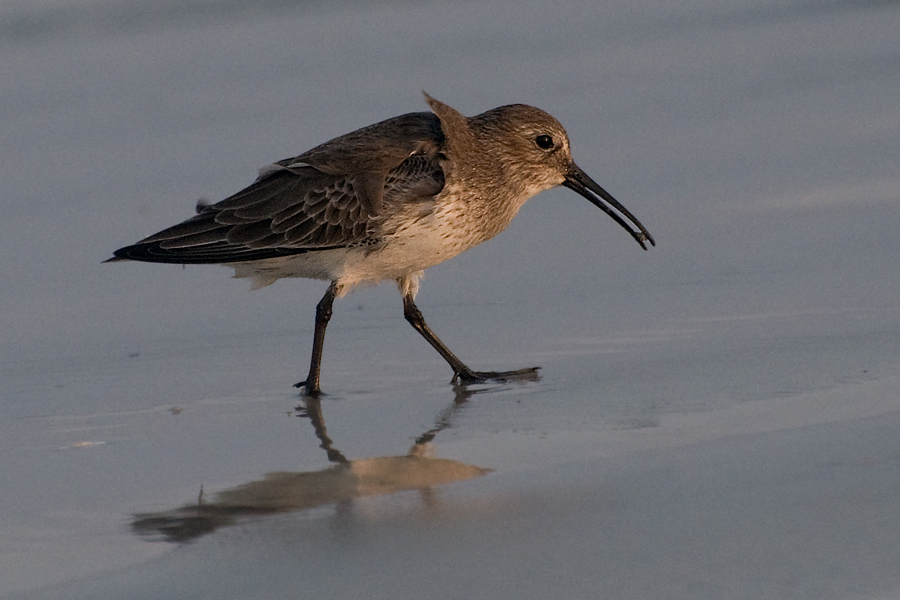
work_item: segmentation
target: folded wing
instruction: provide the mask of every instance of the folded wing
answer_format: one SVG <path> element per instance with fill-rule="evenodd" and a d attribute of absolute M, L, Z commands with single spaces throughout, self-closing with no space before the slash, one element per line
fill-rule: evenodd
<path fill-rule="evenodd" d="M 382 241 L 381 224 L 404 204 L 433 198 L 443 187 L 444 180 L 438 157 L 443 139 L 438 119 L 432 113 L 413 113 L 385 121 L 335 139 L 294 158 L 281 161 L 266 169 L 252 185 L 221 202 L 203 207 L 196 216 L 115 252 L 115 259 L 184 264 L 195 263 L 229 263 L 264 259 L 329 249 L 352 247 L 377 247 Z"/>

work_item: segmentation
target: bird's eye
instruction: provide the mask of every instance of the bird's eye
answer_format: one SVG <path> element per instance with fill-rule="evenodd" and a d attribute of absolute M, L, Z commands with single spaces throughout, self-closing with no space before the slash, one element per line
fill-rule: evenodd
<path fill-rule="evenodd" d="M 548 150 L 554 147 L 554 141 L 552 137 L 548 135 L 539 135 L 535 140 L 536 145 L 540 148 L 544 150 Z"/>

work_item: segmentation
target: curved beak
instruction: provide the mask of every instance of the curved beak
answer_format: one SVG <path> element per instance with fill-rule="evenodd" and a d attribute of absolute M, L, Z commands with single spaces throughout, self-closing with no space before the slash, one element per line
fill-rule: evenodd
<path fill-rule="evenodd" d="M 562 185 L 580 194 L 603 211 L 631 234 L 644 250 L 648 250 L 645 241 L 655 246 L 655 241 L 645 227 L 626 209 L 573 162 L 569 166 L 566 178 Z"/>

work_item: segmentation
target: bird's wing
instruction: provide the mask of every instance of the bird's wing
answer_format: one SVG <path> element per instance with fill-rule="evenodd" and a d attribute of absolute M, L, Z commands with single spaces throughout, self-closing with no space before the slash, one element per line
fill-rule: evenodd
<path fill-rule="evenodd" d="M 439 151 L 442 140 L 439 121 L 430 113 L 416 113 L 391 119 L 335 139 L 295 158 L 283 160 L 261 171 L 260 177 L 249 187 L 218 203 L 202 207 L 196 216 L 115 252 L 116 259 L 183 264 L 194 263 L 229 263 L 270 258 L 319 250 L 363 246 L 377 246 L 381 241 L 380 225 L 399 205 L 430 199 L 442 189 L 445 180 L 439 162 Z"/>

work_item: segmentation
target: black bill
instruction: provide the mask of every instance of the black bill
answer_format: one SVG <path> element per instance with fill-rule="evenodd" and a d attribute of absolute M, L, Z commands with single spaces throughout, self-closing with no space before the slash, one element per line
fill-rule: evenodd
<path fill-rule="evenodd" d="M 644 250 L 648 250 L 645 241 L 655 246 L 655 241 L 645 227 L 634 216 L 576 165 L 571 163 L 566 178 L 562 185 L 578 193 L 602 210 L 631 234 Z"/>

